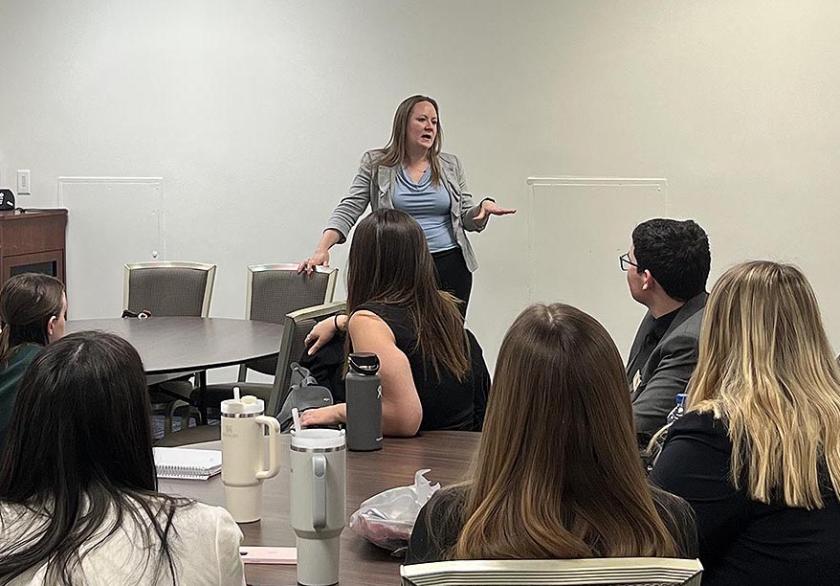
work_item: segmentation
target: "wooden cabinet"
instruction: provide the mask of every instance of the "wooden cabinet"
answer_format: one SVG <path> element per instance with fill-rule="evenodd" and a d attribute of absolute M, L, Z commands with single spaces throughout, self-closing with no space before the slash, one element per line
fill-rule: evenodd
<path fill-rule="evenodd" d="M 12 276 L 26 272 L 35 272 L 48 274 L 65 281 L 66 277 L 65 264 L 65 236 L 67 220 L 67 209 L 45 209 L 22 212 L 19 210 L 0 212 L 0 286 Z"/>

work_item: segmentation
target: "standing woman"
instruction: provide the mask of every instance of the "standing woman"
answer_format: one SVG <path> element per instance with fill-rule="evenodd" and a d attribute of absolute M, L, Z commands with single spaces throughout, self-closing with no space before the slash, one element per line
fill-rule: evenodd
<path fill-rule="evenodd" d="M 59 279 L 43 274 L 27 273 L 11 277 L 0 290 L 0 446 L 1 448 L 11 412 L 13 408 L 19 383 L 27 367 L 47 344 L 64 336 L 67 305 L 64 285 Z"/>
<path fill-rule="evenodd" d="M 467 188 L 465 176 L 457 156 L 441 152 L 442 134 L 437 104 L 431 97 L 416 95 L 403 101 L 395 112 L 391 138 L 385 148 L 368 151 L 363 155 L 359 170 L 347 194 L 335 209 L 312 256 L 301 263 L 299 270 L 311 272 L 316 265 L 329 265 L 329 250 L 333 245 L 344 242 L 353 226 L 369 205 L 373 211 L 382 208 L 394 208 L 407 212 L 419 223 L 425 234 L 438 274 L 440 288 L 451 293 L 463 302 L 460 310 L 465 316 L 472 286 L 472 273 L 478 266 L 465 231 L 479 232 L 484 229 L 490 216 L 513 214 L 516 210 L 501 208 L 490 198 L 485 198 L 476 206 Z"/>

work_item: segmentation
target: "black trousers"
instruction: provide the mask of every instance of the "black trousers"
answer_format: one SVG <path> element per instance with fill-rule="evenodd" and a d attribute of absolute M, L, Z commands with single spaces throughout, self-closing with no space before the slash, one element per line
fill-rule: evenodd
<path fill-rule="evenodd" d="M 472 274 L 467 267 L 460 246 L 452 249 L 432 254 L 438 277 L 438 285 L 441 290 L 448 291 L 463 302 L 459 307 L 463 316 L 466 316 L 473 281 Z"/>

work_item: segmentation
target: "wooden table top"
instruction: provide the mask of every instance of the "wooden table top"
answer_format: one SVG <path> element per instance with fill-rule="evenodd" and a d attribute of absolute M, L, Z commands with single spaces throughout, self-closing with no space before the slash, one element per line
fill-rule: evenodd
<path fill-rule="evenodd" d="M 364 500 L 389 488 L 413 484 L 414 474 L 418 469 L 431 468 L 426 477 L 433 483 L 438 482 L 445 486 L 464 479 L 478 445 L 480 434 L 471 432 L 427 432 L 420 436 L 406 439 L 386 438 L 381 452 L 347 452 L 346 510 L 348 518 Z M 281 450 L 281 471 L 277 476 L 265 482 L 263 490 L 263 517 L 260 522 L 239 525 L 244 535 L 244 545 L 259 546 L 295 546 L 295 536 L 289 522 L 289 435 L 283 435 Z M 345 527 L 341 539 L 340 586 L 398 584 L 400 561 L 356 535 L 349 527 Z M 160 480 L 160 491 L 187 496 L 207 504 L 224 506 L 224 488 L 219 475 L 207 481 Z M 248 564 L 245 569 L 248 584 L 256 586 L 296 584 L 296 566 L 276 566 Z M 220 442 L 210 442 L 189 447 L 220 449 Z"/>
<path fill-rule="evenodd" d="M 102 330 L 116 334 L 130 342 L 137 350 L 142 360 L 146 374 L 158 374 L 201 370 L 238 364 L 251 360 L 278 354 L 283 328 L 281 324 L 239 319 L 187 317 L 153 317 L 146 319 L 121 318 L 74 320 L 67 321 L 66 333 L 88 330 Z"/>

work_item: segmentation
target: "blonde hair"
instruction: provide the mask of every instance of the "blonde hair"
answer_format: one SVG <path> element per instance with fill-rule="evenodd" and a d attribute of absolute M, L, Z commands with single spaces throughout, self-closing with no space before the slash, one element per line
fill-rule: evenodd
<path fill-rule="evenodd" d="M 781 500 L 786 506 L 811 509 L 824 507 L 819 473 L 827 470 L 835 494 L 840 495 L 840 373 L 825 333 L 814 292 L 803 273 L 794 266 L 766 261 L 752 261 L 731 268 L 717 281 L 707 302 L 701 335 L 698 364 L 689 386 L 688 409 L 711 413 L 726 422 L 732 445 L 731 474 L 734 485 L 740 488 L 746 478 L 746 491 L 753 500 L 765 503 Z"/>
<path fill-rule="evenodd" d="M 457 489 L 463 492 L 463 525 L 456 542 L 447 555 L 456 559 L 565 558 L 678 555 L 678 546 L 655 507 L 653 494 L 645 479 L 637 448 L 627 383 L 619 353 L 606 330 L 590 315 L 564 304 L 534 305 L 524 310 L 509 329 L 500 350 L 480 445 L 469 482 Z"/>

